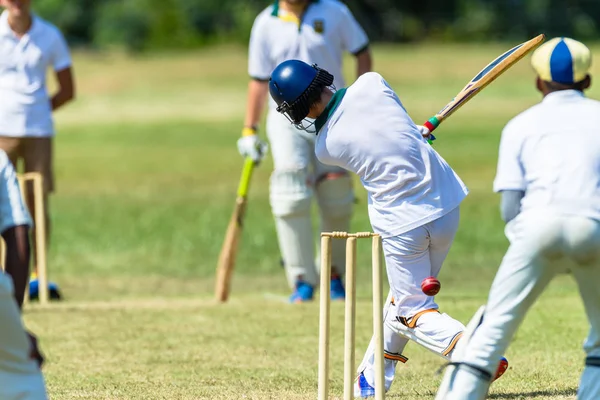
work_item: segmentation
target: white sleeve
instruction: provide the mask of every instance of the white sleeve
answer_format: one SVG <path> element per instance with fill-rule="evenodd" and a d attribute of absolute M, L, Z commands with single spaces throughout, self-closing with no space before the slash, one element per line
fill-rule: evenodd
<path fill-rule="evenodd" d="M 269 56 L 268 45 L 266 38 L 267 34 L 265 27 L 259 20 L 255 20 L 254 24 L 251 31 L 249 49 L 248 72 L 251 78 L 259 80 L 268 80 L 275 66 L 273 66 Z"/>
<path fill-rule="evenodd" d="M 342 22 L 341 27 L 342 43 L 345 50 L 353 54 L 357 54 L 366 48 L 369 44 L 368 38 L 365 32 L 346 5 L 342 5 L 341 10 Z"/>
<path fill-rule="evenodd" d="M 51 48 L 51 61 L 54 71 L 60 71 L 65 69 L 71 66 L 72 62 L 70 52 L 66 41 L 63 36 L 58 29 L 55 29 L 55 39 Z"/>
<path fill-rule="evenodd" d="M 512 121 L 507 124 L 502 133 L 500 144 L 497 169 L 496 175 L 493 186 L 494 192 L 513 190 L 526 191 L 525 171 L 521 161 L 521 151 L 526 133 L 521 130 Z"/>

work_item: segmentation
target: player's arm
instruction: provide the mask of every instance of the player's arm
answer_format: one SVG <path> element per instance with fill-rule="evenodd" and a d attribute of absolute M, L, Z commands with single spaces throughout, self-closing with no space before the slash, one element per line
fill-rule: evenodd
<path fill-rule="evenodd" d="M 259 21 L 255 21 L 250 36 L 248 67 L 248 72 L 251 78 L 248 88 L 246 111 L 242 133 L 242 137 L 237 141 L 238 151 L 242 156 L 252 158 L 256 163 L 260 162 L 266 153 L 267 149 L 266 143 L 259 138 L 258 131 L 259 122 L 265 105 L 268 91 L 268 83 L 272 69 L 269 55 L 268 32 L 264 30 L 264 25 Z"/>
<path fill-rule="evenodd" d="M 355 55 L 356 59 L 357 67 L 357 77 L 358 77 L 372 70 L 372 58 L 370 49 L 371 48 L 367 47 Z"/>
<path fill-rule="evenodd" d="M 261 79 L 251 79 L 248 86 L 248 91 L 246 113 L 244 124 L 244 128 L 249 128 L 255 131 L 259 124 L 266 100 L 268 91 L 268 81 Z"/>
<path fill-rule="evenodd" d="M 58 85 L 58 90 L 55 94 L 51 99 L 52 111 L 56 110 L 68 102 L 74 99 L 75 95 L 75 89 L 72 68 L 68 67 L 56 72 L 56 77 Z"/>
<path fill-rule="evenodd" d="M 340 12 L 341 23 L 340 24 L 340 31 L 342 42 L 344 49 L 354 55 L 356 59 L 356 72 L 358 77 L 372 70 L 372 59 L 369 44 L 369 40 L 365 32 L 346 5 L 341 5 Z"/>
<path fill-rule="evenodd" d="M 57 29 L 54 33 L 54 39 L 49 50 L 49 54 L 52 67 L 55 73 L 58 89 L 56 93 L 50 98 L 51 106 L 53 111 L 58 109 L 75 97 L 75 88 L 73 76 L 72 61 L 69 49 L 66 41 L 60 32 Z"/>
<path fill-rule="evenodd" d="M 524 140 L 523 127 L 513 120 L 504 128 L 500 142 L 497 170 L 494 182 L 494 191 L 502 194 L 501 200 L 500 209 L 502 219 L 507 223 L 516 217 L 519 213 L 521 209 L 521 201 L 525 194 L 526 188 L 525 169 L 521 161 L 521 153 Z"/>
<path fill-rule="evenodd" d="M 507 223 L 514 219 L 520 212 L 521 208 L 521 201 L 525 194 L 525 192 L 520 190 L 502 190 L 501 193 L 501 204 L 500 206 L 501 216 L 504 222 Z"/>

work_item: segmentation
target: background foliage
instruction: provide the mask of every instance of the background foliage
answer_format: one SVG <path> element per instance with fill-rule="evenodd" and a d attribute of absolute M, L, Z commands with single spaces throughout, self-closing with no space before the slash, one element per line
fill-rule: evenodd
<path fill-rule="evenodd" d="M 345 0 L 347 4 L 364 27 L 373 41 L 386 42 L 411 42 L 429 40 L 453 41 L 514 40 L 526 38 L 543 32 L 550 36 L 572 36 L 582 40 L 596 39 L 600 30 L 600 2 L 596 0 L 433 0 L 408 1 L 386 0 Z M 118 46 L 133 50 L 190 48 L 218 42 L 231 41 L 246 43 L 252 23 L 257 14 L 269 4 L 267 0 L 37 0 L 34 4 L 36 12 L 59 26 L 72 44 L 101 47 Z"/>

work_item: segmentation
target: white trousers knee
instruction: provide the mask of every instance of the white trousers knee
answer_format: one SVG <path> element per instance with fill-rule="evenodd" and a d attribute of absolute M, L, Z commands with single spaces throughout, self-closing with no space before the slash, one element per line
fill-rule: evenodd
<path fill-rule="evenodd" d="M 537 210 L 521 214 L 507 225 L 506 232 L 511 243 L 492 284 L 482 323 L 474 332 L 460 360 L 453 360 L 477 367 L 493 376 L 502 357 L 526 313 L 554 276 L 565 271 L 568 259 L 573 262 L 570 268 L 578 284 L 591 327 L 590 333 L 584 347 L 588 356 L 600 356 L 600 292 L 597 287 L 600 280 L 600 222 L 581 217 L 556 215 L 552 210 Z M 459 368 L 449 393 L 443 398 L 447 400 L 477 400 L 485 398 L 490 381 L 482 379 L 473 379 L 473 375 Z M 600 399 L 599 369 L 587 366 L 581 384 L 580 399 Z"/>
<path fill-rule="evenodd" d="M 30 359 L 30 343 L 22 323 L 20 314 L 14 299 L 12 281 L 8 275 L 0 271 L 0 400 L 46 400 L 46 394 L 43 376 L 35 360 Z"/>
<path fill-rule="evenodd" d="M 432 296 L 428 296 L 423 293 L 420 286 L 423 279 L 430 276 L 437 276 L 448 253 L 457 230 L 460 214 L 458 207 L 443 217 L 396 237 L 383 239 L 383 246 L 390 289 L 384 308 L 384 349 L 386 384 L 386 390 L 390 388 L 393 381 L 397 362 L 406 362 L 407 358 L 401 354 L 409 339 L 393 326 L 398 327 L 402 318 L 410 327 L 402 325 L 402 328 L 417 333 L 432 343 L 429 349 L 444 357 L 448 357 L 464 329 L 464 325 L 445 314 L 426 311 L 437 310 L 438 306 Z M 374 345 L 372 339 L 358 371 L 363 373 L 370 384 L 374 384 Z"/>
<path fill-rule="evenodd" d="M 320 210 L 320 229 L 327 231 L 349 231 L 354 198 L 351 181 L 347 172 L 340 168 L 323 164 L 317 160 L 314 152 L 315 134 L 295 129 L 285 117 L 275 111 L 270 111 L 267 118 L 267 133 L 274 162 L 274 168 L 270 182 L 270 201 L 275 221 L 278 241 L 290 287 L 294 287 L 296 281 L 300 279 L 314 286 L 318 284 L 318 276 L 315 247 L 315 239 L 311 218 L 312 201 L 316 197 Z M 332 270 L 339 275 L 343 275 L 345 263 L 345 250 L 343 241 L 333 241 L 332 246 Z"/>

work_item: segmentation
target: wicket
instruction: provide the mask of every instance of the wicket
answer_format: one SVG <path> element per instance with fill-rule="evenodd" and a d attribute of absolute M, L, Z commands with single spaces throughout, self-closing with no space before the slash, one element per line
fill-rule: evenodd
<path fill-rule="evenodd" d="M 357 238 L 372 238 L 372 273 L 373 295 L 373 323 L 375 350 L 375 400 L 381 400 L 385 399 L 385 391 L 383 332 L 383 318 L 382 305 L 383 301 L 382 284 L 382 273 L 383 265 L 382 258 L 381 237 L 377 234 L 366 232 L 349 233 L 345 232 L 326 232 L 321 234 L 320 304 L 319 364 L 318 381 L 318 400 L 328 400 L 329 390 L 329 356 L 330 334 L 330 289 L 331 267 L 331 247 L 332 239 L 346 239 L 346 255 L 345 278 L 346 287 L 345 314 L 344 377 L 344 400 L 353 400 L 353 384 L 356 373 L 355 368 L 355 327 L 356 305 L 356 258 Z"/>

